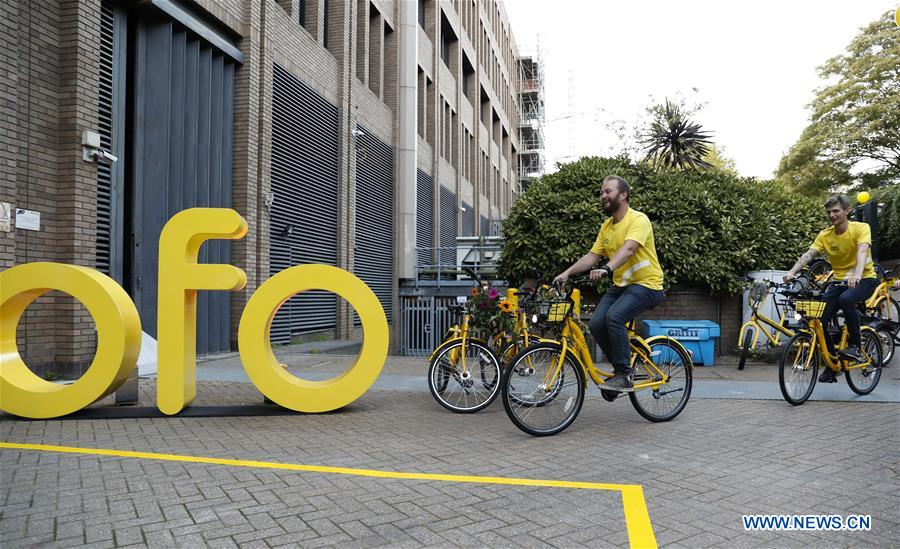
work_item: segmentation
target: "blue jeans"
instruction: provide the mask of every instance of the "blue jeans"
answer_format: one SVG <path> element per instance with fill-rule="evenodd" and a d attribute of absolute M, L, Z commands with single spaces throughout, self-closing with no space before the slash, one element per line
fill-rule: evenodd
<path fill-rule="evenodd" d="M 860 326 L 861 322 L 857 304 L 866 300 L 871 296 L 878 285 L 878 280 L 874 278 L 863 278 L 855 288 L 849 288 L 845 286 L 830 286 L 820 298 L 827 303 L 820 320 L 825 328 L 825 337 L 829 352 L 834 355 L 834 344 L 828 329 L 829 324 L 838 309 L 843 310 L 845 322 L 848 330 L 848 346 L 861 346 Z"/>
<path fill-rule="evenodd" d="M 626 324 L 642 312 L 652 309 L 660 303 L 665 293 L 661 290 L 654 290 L 638 284 L 631 284 L 624 287 L 615 286 L 606 291 L 602 297 L 591 319 L 589 326 L 592 335 L 610 361 L 616 373 L 629 373 L 630 359 L 629 339 Z"/>

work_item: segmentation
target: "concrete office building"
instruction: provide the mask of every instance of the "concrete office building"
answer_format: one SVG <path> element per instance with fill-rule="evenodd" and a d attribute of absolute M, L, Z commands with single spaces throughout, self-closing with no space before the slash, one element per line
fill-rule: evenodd
<path fill-rule="evenodd" d="M 260 283 L 288 266 L 314 262 L 332 264 L 356 273 L 375 290 L 391 320 L 396 318 L 400 280 L 415 278 L 416 249 L 454 245 L 456 236 L 492 233 L 517 196 L 518 107 L 516 43 L 502 5 L 494 0 L 29 0 L 0 0 L 0 112 L 0 201 L 14 210 L 9 231 L 0 222 L 0 268 L 40 260 L 96 267 L 118 281 L 137 303 L 144 331 L 156 336 L 157 244 L 162 225 L 175 213 L 189 207 L 231 207 L 246 217 L 250 231 L 243 240 L 208 242 L 202 250 L 202 262 L 230 262 L 247 272 L 248 287 L 238 292 L 202 292 L 198 308 L 198 354 L 234 350 L 238 319 L 249 296 Z M 19 327 L 20 349 L 28 364 L 87 364 L 93 356 L 96 337 L 85 309 L 68 296 L 49 294 L 32 306 Z M 272 341 L 285 344 L 313 334 L 338 339 L 350 338 L 357 328 L 352 308 L 332 295 L 312 292 L 288 301 L 273 322 Z M 40 214 L 39 228 L 24 223 Z"/>

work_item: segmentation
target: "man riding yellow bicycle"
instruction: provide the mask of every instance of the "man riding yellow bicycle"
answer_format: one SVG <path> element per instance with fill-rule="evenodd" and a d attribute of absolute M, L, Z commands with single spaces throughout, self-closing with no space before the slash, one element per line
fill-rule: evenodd
<path fill-rule="evenodd" d="M 558 284 L 564 283 L 569 277 L 592 268 L 603 257 L 609 257 L 609 263 L 589 273 L 592 280 L 608 277 L 613 278 L 614 286 L 605 292 L 598 305 L 589 324 L 590 332 L 614 367 L 614 376 L 605 382 L 605 389 L 631 393 L 634 387 L 630 362 L 629 334 L 626 325 L 639 314 L 656 306 L 663 299 L 663 274 L 656 253 L 652 224 L 646 215 L 629 207 L 631 188 L 624 178 L 611 174 L 603 180 L 601 195 L 603 211 L 610 216 L 602 225 L 592 249 L 553 281 Z"/>
<path fill-rule="evenodd" d="M 860 315 L 857 305 L 870 297 L 878 284 L 871 253 L 871 232 L 868 223 L 850 221 L 848 217 L 852 209 L 847 198 L 842 195 L 833 195 L 823 204 L 831 226 L 820 232 L 807 252 L 801 256 L 784 278 L 787 283 L 805 266 L 819 254 L 825 254 L 832 267 L 834 280 L 846 281 L 846 285 L 832 284 L 820 298 L 827 304 L 821 316 L 822 323 L 826 328 L 838 309 L 843 312 L 848 332 L 848 346 L 838 352 L 840 357 L 858 362 L 864 362 L 865 358 L 860 351 Z M 827 367 L 819 378 L 819 382 L 837 382 L 836 373 Z M 834 343 L 827 328 L 824 333 L 829 353 L 834 354 Z"/>

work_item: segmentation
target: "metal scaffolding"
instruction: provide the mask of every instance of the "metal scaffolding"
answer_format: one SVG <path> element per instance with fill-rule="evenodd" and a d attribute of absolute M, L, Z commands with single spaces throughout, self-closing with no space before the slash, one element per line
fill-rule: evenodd
<path fill-rule="evenodd" d="M 544 123 L 545 119 L 544 104 L 544 76 L 540 48 L 535 46 L 532 50 L 521 49 L 517 62 L 519 75 L 518 90 L 521 112 L 518 129 L 520 148 L 518 152 L 518 173 L 521 189 L 524 192 L 532 181 L 544 174 Z"/>

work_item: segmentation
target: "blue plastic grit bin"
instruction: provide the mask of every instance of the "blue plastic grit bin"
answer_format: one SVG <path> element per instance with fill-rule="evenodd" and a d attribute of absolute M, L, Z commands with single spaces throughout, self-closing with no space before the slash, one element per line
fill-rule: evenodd
<path fill-rule="evenodd" d="M 643 323 L 646 328 L 649 337 L 656 335 L 663 335 L 675 338 L 688 350 L 692 353 L 693 362 L 705 366 L 714 366 L 715 341 L 720 335 L 720 327 L 716 323 L 706 320 L 644 320 Z"/>

